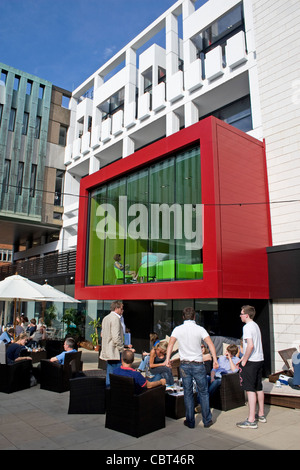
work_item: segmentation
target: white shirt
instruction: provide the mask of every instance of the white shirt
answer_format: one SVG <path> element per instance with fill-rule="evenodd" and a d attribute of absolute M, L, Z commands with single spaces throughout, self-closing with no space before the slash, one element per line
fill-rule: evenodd
<path fill-rule="evenodd" d="M 252 320 L 244 325 L 243 330 L 243 350 L 245 355 L 247 344 L 246 340 L 251 337 L 254 347 L 252 351 L 248 360 L 255 362 L 263 361 L 264 359 L 260 329 L 257 324 Z"/>
<path fill-rule="evenodd" d="M 179 326 L 174 328 L 173 332 L 171 333 L 171 337 L 175 337 L 178 341 L 179 351 L 180 360 L 192 361 L 201 362 L 203 361 L 201 346 L 202 341 L 209 336 L 206 330 L 202 327 L 196 324 L 195 320 L 185 320 L 183 324 Z"/>

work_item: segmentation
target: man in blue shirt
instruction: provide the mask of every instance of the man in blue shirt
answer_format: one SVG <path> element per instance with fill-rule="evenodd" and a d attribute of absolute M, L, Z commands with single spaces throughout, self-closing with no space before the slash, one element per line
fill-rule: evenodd
<path fill-rule="evenodd" d="M 228 345 L 225 355 L 220 356 L 218 359 L 219 369 L 212 369 L 211 373 L 210 384 L 208 390 L 210 396 L 214 393 L 221 384 L 222 375 L 232 373 L 238 372 L 239 367 L 236 364 L 241 360 L 236 356 L 238 352 L 238 347 L 235 345 Z"/>
<path fill-rule="evenodd" d="M 70 337 L 65 339 L 64 346 L 65 351 L 64 351 L 58 355 L 51 358 L 50 361 L 53 362 L 57 362 L 60 364 L 64 364 L 65 355 L 68 353 L 78 352 L 77 351 L 75 348 L 76 347 L 76 343 L 74 339 Z"/>
<path fill-rule="evenodd" d="M 133 377 L 135 385 L 135 390 L 137 394 L 142 392 L 143 390 L 156 387 L 160 385 L 166 385 L 166 379 L 161 379 L 157 381 L 153 382 L 149 382 L 141 373 L 131 367 L 134 361 L 134 353 L 131 349 L 126 349 L 122 352 L 122 356 L 121 358 L 122 362 L 121 366 L 114 369 L 113 374 L 128 377 Z"/>
<path fill-rule="evenodd" d="M 297 351 L 295 351 L 292 356 L 292 363 L 294 372 L 294 376 L 288 380 L 289 385 L 294 389 L 296 390 L 300 390 L 300 352 Z M 300 351 L 300 347 L 299 350 Z"/>
<path fill-rule="evenodd" d="M 7 344 L 13 341 L 14 335 L 14 329 L 12 328 L 10 328 L 6 330 L 0 335 L 0 342 L 3 342 Z"/>

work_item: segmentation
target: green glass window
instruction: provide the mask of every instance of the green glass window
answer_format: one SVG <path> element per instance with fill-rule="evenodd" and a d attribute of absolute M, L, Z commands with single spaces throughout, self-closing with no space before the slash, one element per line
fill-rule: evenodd
<path fill-rule="evenodd" d="M 200 155 L 199 146 L 164 159 L 136 172 L 104 185 L 90 193 L 88 236 L 88 252 L 87 285 L 109 285 L 122 283 L 201 279 L 203 275 L 202 252 L 202 216 Z"/>

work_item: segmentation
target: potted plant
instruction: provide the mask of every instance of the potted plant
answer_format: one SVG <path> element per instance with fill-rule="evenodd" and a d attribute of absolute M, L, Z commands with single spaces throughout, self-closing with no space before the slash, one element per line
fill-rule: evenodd
<path fill-rule="evenodd" d="M 47 327 L 51 327 L 52 325 L 53 320 L 55 320 L 57 316 L 56 311 L 57 313 L 57 309 L 55 305 L 51 305 L 50 307 L 46 309 L 44 319 L 45 324 Z"/>
<path fill-rule="evenodd" d="M 65 324 L 66 326 L 66 331 L 65 329 L 66 336 L 71 336 L 78 342 L 82 336 L 81 328 L 82 324 L 82 316 L 78 314 L 77 310 L 73 308 L 70 308 L 66 309 L 62 317 L 61 322 Z"/>
<path fill-rule="evenodd" d="M 100 319 L 95 319 L 90 322 L 88 324 L 94 328 L 93 334 L 92 332 L 90 336 L 91 337 L 94 348 L 97 351 L 99 351 L 100 346 L 99 345 L 99 339 L 98 328 L 101 328 L 101 324 Z"/>

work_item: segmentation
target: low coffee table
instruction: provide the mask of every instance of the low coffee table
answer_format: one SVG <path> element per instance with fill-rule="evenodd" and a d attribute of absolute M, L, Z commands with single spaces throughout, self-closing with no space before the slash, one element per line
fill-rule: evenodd
<path fill-rule="evenodd" d="M 182 390 L 178 392 L 166 392 L 165 397 L 165 415 L 168 417 L 175 419 L 179 419 L 185 417 L 185 415 L 184 394 Z M 194 399 L 195 407 L 197 404 L 197 393 L 194 393 Z"/>
<path fill-rule="evenodd" d="M 183 392 L 171 393 L 166 392 L 165 397 L 165 412 L 166 416 L 175 419 L 179 419 L 185 417 L 185 413 L 184 396 Z"/>
<path fill-rule="evenodd" d="M 32 363 L 34 364 L 38 363 L 43 359 L 47 359 L 47 352 L 45 351 L 30 351 L 29 353 L 28 351 L 28 356 L 32 357 Z"/>

